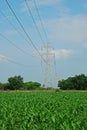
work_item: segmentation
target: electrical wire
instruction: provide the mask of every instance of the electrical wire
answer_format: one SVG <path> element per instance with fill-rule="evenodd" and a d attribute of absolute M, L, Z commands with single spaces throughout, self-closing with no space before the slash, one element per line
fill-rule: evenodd
<path fill-rule="evenodd" d="M 38 9 L 37 4 L 39 5 L 39 4 L 38 0 L 36 3 L 36 0 L 33 0 L 37 13 L 40 20 L 41 25 L 46 39 L 48 44 L 48 42 L 49 42 L 47 34 L 45 29 L 44 26 L 43 22 Z M 56 78 L 57 78 L 57 73 L 56 64 L 55 53 L 54 55 L 54 62 L 55 74 Z M 56 79 L 56 80 L 57 80 L 57 79 Z"/>
<path fill-rule="evenodd" d="M 25 67 L 29 67 L 31 65 L 26 65 L 15 61 L 10 58 L 6 57 L 7 56 L 0 55 L 0 59 L 3 61 L 7 61 L 17 65 Z"/>
<path fill-rule="evenodd" d="M 19 47 L 13 42 L 7 38 L 7 37 L 0 33 L 0 35 L 2 38 L 6 40 L 17 49 L 23 53 L 27 55 L 29 55 L 29 53 L 28 53 L 21 48 Z M 31 56 L 33 57 L 32 54 Z"/>
<path fill-rule="evenodd" d="M 37 13 L 42 27 L 45 37 L 47 41 L 47 44 L 49 42 L 47 34 L 45 29 L 44 26 L 43 22 L 38 9 L 37 5 L 36 0 L 33 0 Z M 38 1 L 37 0 L 37 2 L 38 2 Z M 39 6 L 39 3 L 38 4 Z"/>
<path fill-rule="evenodd" d="M 29 67 L 31 65 L 26 65 L 15 61 L 11 59 L 8 59 L 6 60 L 14 64 L 25 67 Z"/>
<path fill-rule="evenodd" d="M 34 56 L 22 49 L 16 45 L 14 44 L 16 43 L 14 43 L 2 34 L 0 32 L 0 36 L 1 36 L 8 41 L 19 50 L 24 53 L 33 57 L 34 57 Z M 28 42 L 28 40 L 23 36 L 25 35 L 21 35 L 23 34 L 11 23 L 13 22 L 10 22 L 7 18 L 8 23 L 13 27 L 13 30 L 14 28 L 16 32 L 23 38 Z M 6 18 L 6 15 L 0 10 L 1 15 L 5 18 Z"/>
<path fill-rule="evenodd" d="M 13 30 L 14 28 L 16 32 L 28 43 L 29 42 L 19 30 L 11 23 L 13 22 L 10 22 L 7 18 L 8 23 L 13 27 Z M 6 15 L 0 10 L 1 15 L 6 18 Z"/>
<path fill-rule="evenodd" d="M 33 47 L 37 52 L 43 61 L 46 63 L 46 60 L 45 59 L 40 52 L 37 47 L 34 43 L 30 36 L 27 32 L 24 26 L 21 21 L 18 17 L 14 11 L 12 7 L 8 1 L 9 0 L 5 0 L 9 8 L 13 14 L 19 24 L 21 28 L 25 34 L 27 38 L 27 40 L 22 33 L 11 23 L 9 22 L 14 28 L 27 42 L 29 45 L 31 43 Z M 45 37 L 47 41 L 47 44 L 49 42 L 47 34 L 45 29 L 44 26 L 43 22 L 41 17 L 37 6 L 39 4 L 35 1 L 37 0 L 33 0 L 34 2 L 34 3 L 38 16 L 39 17 L 43 32 L 44 32 Z M 25 0 L 26 4 L 26 5 L 31 16 L 34 24 L 35 24 L 36 30 L 37 30 L 39 35 L 42 42 L 44 43 L 43 40 L 42 36 L 38 27 L 35 21 L 34 17 L 30 8 L 27 2 L 27 0 Z M 0 36 L 4 38 L 6 40 L 11 44 L 17 48 L 19 50 L 24 53 L 26 53 L 26 52 L 17 46 L 16 47 L 15 43 L 10 40 L 2 34 L 0 32 Z M 7 57 L 7 61 L 13 63 L 14 64 L 21 65 L 25 67 L 25 66 L 29 67 L 31 65 L 25 65 L 17 62 L 12 59 L 8 58 Z M 56 63 L 55 54 L 54 56 L 54 65 L 56 77 L 57 77 Z M 2 15 L 4 16 L 6 15 L 3 15 L 3 12 Z"/>
<path fill-rule="evenodd" d="M 26 5 L 29 13 L 30 14 L 34 24 L 39 35 L 42 42 L 43 44 L 44 42 L 44 41 L 38 27 L 36 23 L 33 15 L 29 5 L 27 2 L 27 0 L 25 0 Z"/>
<path fill-rule="evenodd" d="M 8 1 L 9 0 L 5 0 L 9 8 L 15 17 L 16 19 L 23 31 L 26 35 L 29 40 L 34 48 L 42 59 L 44 60 L 42 61 L 46 62 L 45 59 L 43 59 L 40 53 L 38 49 L 33 42 L 30 36 L 26 31 L 26 30 L 21 22 L 12 8 Z"/>

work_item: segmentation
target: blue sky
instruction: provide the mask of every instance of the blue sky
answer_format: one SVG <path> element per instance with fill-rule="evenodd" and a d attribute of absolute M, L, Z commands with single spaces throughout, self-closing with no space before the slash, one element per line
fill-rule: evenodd
<path fill-rule="evenodd" d="M 41 48 L 48 42 L 50 42 L 52 47 L 56 49 L 52 52 L 55 53 L 56 61 L 56 65 L 58 76 L 58 80 L 63 79 L 65 79 L 70 76 L 74 76 L 74 75 L 83 73 L 87 76 L 87 1 L 85 0 L 36 0 L 36 2 L 38 6 L 39 12 L 43 22 L 45 30 L 47 34 L 49 41 L 47 41 L 42 28 L 41 25 L 37 12 L 34 5 L 34 0 L 27 0 L 27 2 L 31 10 L 37 26 L 38 26 L 40 32 L 43 39 L 44 43 L 42 42 L 33 22 L 30 14 L 29 13 L 25 3 L 24 0 L 8 0 L 9 4 L 11 5 L 15 12 L 18 18 L 19 18 L 25 29 L 30 36 L 33 42 L 38 49 L 38 50 L 41 54 Z M 5 1 L 6 0 L 0 0 L 0 33 L 13 42 L 11 43 L 9 42 L 4 38 L 0 35 L 0 82 L 6 82 L 8 78 L 8 77 L 18 75 L 20 75 L 24 77 L 24 81 L 31 81 L 29 80 L 43 82 L 44 76 L 44 72 L 45 64 L 43 63 L 41 67 L 41 60 L 35 49 L 33 47 L 29 41 L 29 43 L 25 40 L 28 40 L 25 34 L 16 20 Z M 53 60 L 51 57 L 51 66 L 53 78 L 54 76 L 54 69 Z M 23 36 L 20 35 L 15 29 L 16 28 Z M 1 15 L 1 11 L 3 12 L 5 16 Z M 22 48 L 21 52 L 18 48 Z"/>

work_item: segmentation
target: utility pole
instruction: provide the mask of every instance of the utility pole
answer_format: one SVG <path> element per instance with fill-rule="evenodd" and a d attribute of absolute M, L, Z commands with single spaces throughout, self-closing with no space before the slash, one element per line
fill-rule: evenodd
<path fill-rule="evenodd" d="M 53 49 L 51 45 L 51 44 L 48 43 L 44 45 L 41 51 L 42 57 L 44 57 L 45 61 L 46 61 L 45 65 L 44 78 L 44 84 L 43 82 L 44 87 L 53 87 L 52 78 L 52 73 L 51 75 L 52 71 L 51 72 L 52 68 L 51 70 L 51 64 L 52 56 L 56 55 L 55 54 L 53 51 Z"/>

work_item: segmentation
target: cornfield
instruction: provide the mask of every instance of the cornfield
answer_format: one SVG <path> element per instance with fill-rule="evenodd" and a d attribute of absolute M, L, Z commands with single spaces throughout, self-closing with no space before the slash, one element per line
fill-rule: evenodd
<path fill-rule="evenodd" d="M 87 130 L 87 93 L 85 92 L 0 92 L 0 130 Z"/>

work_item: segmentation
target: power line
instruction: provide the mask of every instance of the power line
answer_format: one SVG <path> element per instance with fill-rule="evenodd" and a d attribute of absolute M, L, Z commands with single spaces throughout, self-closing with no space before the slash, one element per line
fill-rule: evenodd
<path fill-rule="evenodd" d="M 3 61 L 7 61 L 20 66 L 29 67 L 31 65 L 26 65 L 15 61 L 10 58 L 6 57 L 7 56 L 0 55 L 0 59 Z"/>
<path fill-rule="evenodd" d="M 39 18 L 40 20 L 40 21 L 44 34 L 47 41 L 48 42 L 49 41 L 48 38 L 46 31 L 44 27 L 44 25 L 41 17 L 37 6 L 36 0 L 33 0 L 34 2 L 35 7 Z M 39 4 L 38 3 L 38 5 L 39 5 Z"/>
<path fill-rule="evenodd" d="M 28 43 L 29 42 L 19 30 L 11 23 L 13 22 L 11 22 L 7 19 L 8 22 L 15 30 L 23 39 L 24 37 L 24 40 Z M 1 15 L 6 18 L 6 15 L 0 10 Z"/>
<path fill-rule="evenodd" d="M 27 32 L 26 31 L 23 25 L 15 13 L 8 1 L 9 0 L 5 0 L 9 8 L 15 17 L 22 29 L 31 43 L 34 48 L 40 56 L 42 59 L 42 57 L 39 51 L 35 45 L 34 44 L 31 38 Z M 45 59 L 42 60 L 45 62 Z"/>
<path fill-rule="evenodd" d="M 27 0 L 25 0 L 26 5 L 29 13 L 30 14 L 34 24 L 39 35 L 42 42 L 43 44 L 44 42 L 44 41 L 38 27 L 36 23 L 31 10 L 28 3 L 27 4 Z"/>
<path fill-rule="evenodd" d="M 26 65 L 15 61 L 11 59 L 8 59 L 6 60 L 14 64 L 25 67 L 29 67 L 31 65 Z"/>
<path fill-rule="evenodd" d="M 6 40 L 17 49 L 21 51 L 23 53 L 29 55 L 28 53 L 21 48 L 19 47 L 13 42 L 7 38 L 7 37 L 0 33 L 0 36 L 4 39 Z M 32 55 L 31 54 L 31 56 L 32 56 Z"/>
<path fill-rule="evenodd" d="M 39 5 L 39 4 L 38 0 L 36 1 L 37 0 L 33 0 L 37 13 L 40 20 L 41 25 L 46 39 L 47 40 L 47 44 L 49 47 L 49 42 L 48 44 L 49 41 L 46 31 L 44 27 L 44 25 L 42 19 L 40 15 L 39 10 L 37 5 Z M 56 64 L 55 53 L 53 53 L 54 65 L 55 73 L 55 77 L 56 81 L 58 80 L 57 77 L 58 77 L 57 73 Z M 49 50 L 49 55 L 51 53 Z M 47 80 L 47 77 L 44 78 Z M 50 76 L 50 72 L 49 70 L 49 74 Z M 50 77 L 49 75 L 48 77 Z M 57 82 L 56 83 L 57 86 Z M 47 61 L 46 62 L 47 64 Z"/>
<path fill-rule="evenodd" d="M 10 40 L 0 33 L 1 36 L 8 41 L 14 46 L 18 49 L 24 53 L 26 53 L 26 54 L 31 56 L 33 57 L 35 56 L 33 56 L 29 53 L 27 53 L 27 52 L 16 45 L 14 44 L 16 43 L 14 43 Z M 23 34 L 11 23 L 13 22 L 10 22 L 7 18 L 8 23 L 13 27 L 18 34 L 28 42 L 28 40 L 23 36 L 25 35 L 21 35 Z M 6 15 L 0 10 L 1 15 L 6 18 Z"/>
<path fill-rule="evenodd" d="M 20 32 L 19 31 L 8 19 L 7 20 L 12 27 L 23 37 L 22 33 Z M 0 10 L 1 15 L 6 18 L 6 15 Z"/>

